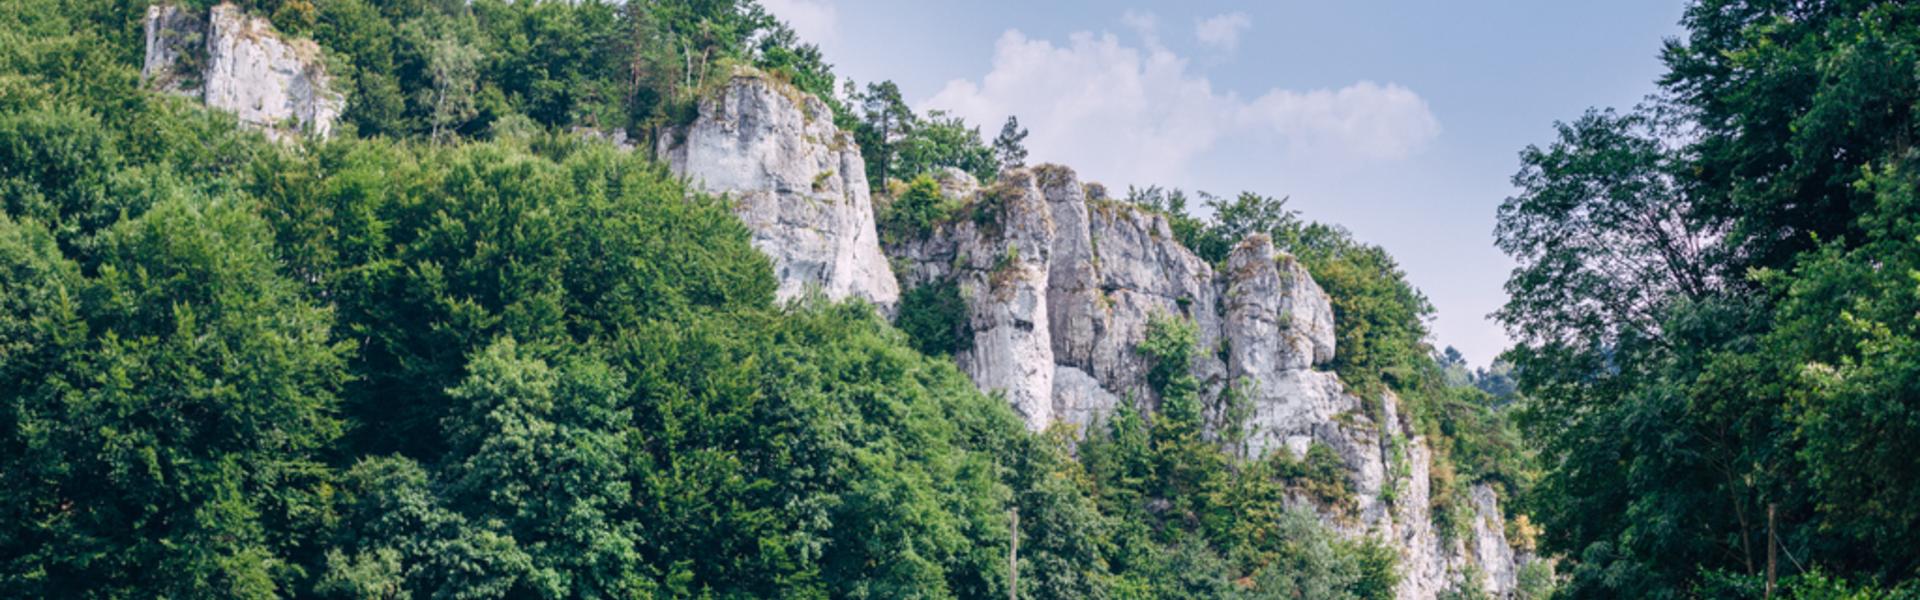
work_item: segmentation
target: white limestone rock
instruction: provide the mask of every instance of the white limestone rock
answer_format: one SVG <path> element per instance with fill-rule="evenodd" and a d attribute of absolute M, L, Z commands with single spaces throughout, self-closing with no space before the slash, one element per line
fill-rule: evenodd
<path fill-rule="evenodd" d="M 1056 165 L 1041 165 L 1033 168 L 1036 184 L 1046 199 L 1055 230 L 1050 264 L 1048 296 L 1052 343 L 1057 363 L 1074 369 L 1098 385 L 1087 372 L 1093 367 L 1095 321 L 1103 316 L 1104 300 L 1098 287 L 1099 263 L 1095 258 L 1090 229 L 1090 217 L 1082 186 L 1072 170 Z M 1056 400 L 1057 412 L 1064 414 L 1078 411 L 1070 405 L 1078 400 Z"/>
<path fill-rule="evenodd" d="M 918 239 L 900 240 L 891 252 L 902 260 L 904 282 L 909 287 L 947 281 L 957 282 L 968 309 L 968 326 L 973 338 L 973 346 L 954 357 L 982 391 L 1003 394 L 1033 430 L 1044 429 L 1055 421 L 1055 362 L 1050 337 L 1048 298 L 1050 266 L 1055 228 L 1045 199 L 1027 170 L 1004 172 L 999 182 L 966 198 L 955 198 L 967 205 L 966 216 L 937 223 L 933 231 Z M 978 188 L 965 173 L 949 172 L 945 189 L 962 190 Z"/>
<path fill-rule="evenodd" d="M 269 136 L 284 139 L 296 131 L 327 138 L 345 106 L 345 96 L 331 89 L 320 50 L 310 39 L 284 39 L 265 18 L 250 16 L 230 2 L 213 6 L 204 22 L 184 8 L 166 4 L 150 6 L 145 19 L 146 51 L 142 77 L 152 86 L 162 91 L 200 98 L 207 106 L 233 113 L 242 123 L 263 129 Z"/>
<path fill-rule="evenodd" d="M 1064 345 L 1072 349 L 1071 364 L 1080 364 L 1117 395 L 1136 398 L 1143 410 L 1157 409 L 1159 398 L 1145 378 L 1152 365 L 1138 350 L 1155 315 L 1193 320 L 1198 333 L 1192 368 L 1208 399 L 1227 381 L 1227 370 L 1219 354 L 1223 328 L 1213 267 L 1178 243 L 1165 216 L 1122 203 L 1105 201 L 1089 203 L 1089 245 L 1096 268 L 1096 289 L 1090 303 L 1064 308 L 1091 323 L 1091 338 L 1080 338 L 1072 331 Z"/>
<path fill-rule="evenodd" d="M 988 228 L 965 218 L 942 224 L 922 238 L 898 241 L 888 252 L 902 260 L 904 283 L 909 286 L 947 280 L 962 282 L 975 320 L 976 345 L 997 319 L 1034 324 L 1033 338 L 1048 345 L 1049 368 L 1066 379 L 1053 386 L 1047 419 L 1037 420 L 1041 411 L 1022 409 L 1033 429 L 1041 429 L 1062 418 L 1081 428 L 1098 421 L 1121 401 L 1132 402 L 1141 410 L 1153 411 L 1159 400 L 1145 379 L 1151 364 L 1138 350 L 1155 315 L 1192 319 L 1199 333 L 1194 366 L 1210 398 L 1227 382 L 1228 369 L 1220 348 L 1225 337 L 1218 282 L 1212 266 L 1178 243 L 1165 216 L 1110 200 L 1089 201 L 1074 171 L 1055 164 L 1008 172 L 990 189 L 981 192 L 970 176 L 952 169 L 937 174 L 944 193 L 969 206 L 987 202 L 1007 215 Z M 995 294 L 979 294 L 983 257 L 1007 256 L 1009 247 L 1023 264 L 1045 269 L 1044 278 L 1032 273 L 1019 279 L 1040 286 L 988 286 Z M 991 361 L 977 348 L 970 356 L 957 357 L 984 390 L 1009 390 L 1010 369 L 998 368 L 991 380 L 981 378 Z M 997 317 L 1002 307 L 980 306 L 1010 301 L 1018 304 L 1003 309 L 1022 316 Z M 1023 337 L 1019 350 L 1031 358 L 1042 355 Z M 987 344 L 1006 342 L 994 336 Z"/>
<path fill-rule="evenodd" d="M 955 167 L 944 167 L 934 173 L 934 179 L 939 185 L 943 196 L 949 198 L 970 198 L 979 192 L 979 182 L 975 177 L 963 170 Z"/>
<path fill-rule="evenodd" d="M 864 164 L 850 135 L 837 130 L 825 102 L 785 85 L 744 71 L 735 75 L 716 96 L 702 101 L 696 121 L 659 136 L 657 152 L 676 175 L 684 176 L 698 189 L 731 197 L 734 211 L 751 230 L 753 245 L 771 258 L 779 284 L 777 295 L 782 300 L 797 298 L 815 287 L 831 298 L 863 297 L 890 314 L 899 297 L 899 286 L 880 247 Z"/>
<path fill-rule="evenodd" d="M 1319 426 L 1364 418 L 1359 400 L 1348 394 L 1335 375 L 1312 370 L 1324 346 L 1330 359 L 1332 339 L 1330 299 L 1291 257 L 1277 253 L 1267 236 L 1256 234 L 1236 246 L 1229 257 L 1225 298 L 1225 335 L 1227 340 L 1229 376 L 1251 402 L 1253 413 L 1246 424 L 1248 452 L 1256 457 L 1284 445 L 1297 456 L 1304 455 Z"/>
<path fill-rule="evenodd" d="M 1294 355 L 1308 360 L 1311 365 L 1322 365 L 1333 360 L 1336 348 L 1333 313 L 1330 296 L 1314 281 L 1304 266 L 1290 255 L 1281 254 L 1277 259 L 1280 278 L 1280 316 L 1284 325 L 1282 334 Z"/>
<path fill-rule="evenodd" d="M 207 27 L 204 19 L 183 7 L 166 4 L 148 6 L 144 23 L 145 53 L 141 77 L 149 86 L 164 92 L 198 98 L 202 95 L 201 70 L 192 68 L 194 62 L 204 59 Z"/>
<path fill-rule="evenodd" d="M 1483 590 L 1493 597 L 1503 597 L 1512 593 L 1517 588 L 1517 573 L 1520 562 L 1505 536 L 1505 520 L 1496 491 L 1489 484 L 1476 484 L 1470 488 L 1470 497 L 1474 513 L 1473 517 L 1471 545 L 1475 560 L 1485 575 L 1482 586 Z"/>
<path fill-rule="evenodd" d="M 1084 435 L 1092 428 L 1102 426 L 1123 400 L 1105 389 L 1098 380 L 1076 367 L 1056 364 L 1053 382 L 1053 410 L 1056 421 L 1070 424 L 1076 433 Z"/>

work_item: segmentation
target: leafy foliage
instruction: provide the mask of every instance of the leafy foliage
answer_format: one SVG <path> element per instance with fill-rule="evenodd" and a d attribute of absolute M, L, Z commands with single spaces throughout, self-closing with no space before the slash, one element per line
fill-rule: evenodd
<path fill-rule="evenodd" d="M 957 283 L 948 281 L 918 286 L 902 294 L 895 325 L 907 335 L 915 349 L 930 356 L 955 356 L 972 348 L 972 341 L 966 304 Z"/>
<path fill-rule="evenodd" d="M 935 225 L 947 220 L 959 209 L 959 200 L 945 197 L 938 182 L 930 175 L 923 174 L 914 178 L 900 191 L 881 203 L 877 208 L 876 224 L 887 241 L 896 242 L 920 238 L 931 232 Z"/>
<path fill-rule="evenodd" d="M 1664 46 L 1663 94 L 1633 112 L 1594 111 L 1560 128 L 1555 143 L 1523 151 L 1517 194 L 1500 209 L 1499 244 L 1521 263 L 1507 284 L 1513 298 L 1498 315 L 1522 343 L 1508 354 L 1524 396 L 1526 433 L 1540 443 L 1548 466 L 1531 501 L 1546 527 L 1545 548 L 1568 557 L 1573 575 L 1562 592 L 1573 597 L 1753 597 L 1772 553 L 1787 596 L 1876 596 L 1911 584 L 1920 562 L 1912 440 L 1918 431 L 1904 374 L 1916 355 L 1909 346 L 1916 232 L 1910 231 L 1913 109 L 1920 96 L 1920 37 L 1914 5 L 1890 2 L 1749 3 L 1708 0 L 1691 4 L 1683 21 L 1688 33 Z"/>
<path fill-rule="evenodd" d="M 946 168 L 960 169 L 982 182 L 994 181 L 1002 167 L 998 152 L 982 140 L 978 127 L 969 126 L 961 119 L 936 110 L 923 116 L 915 114 L 902 97 L 898 85 L 891 81 L 868 84 L 863 93 L 849 93 L 857 102 L 859 116 L 841 125 L 851 128 L 861 149 L 871 188 L 879 190 L 888 189 L 887 183 L 893 180 L 910 181 Z"/>

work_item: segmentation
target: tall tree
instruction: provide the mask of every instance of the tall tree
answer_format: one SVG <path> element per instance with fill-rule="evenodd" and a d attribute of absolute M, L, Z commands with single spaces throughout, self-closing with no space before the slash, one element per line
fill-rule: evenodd
<path fill-rule="evenodd" d="M 899 151 L 898 144 L 906 137 L 918 119 L 905 102 L 897 85 L 890 80 L 877 83 L 869 83 L 863 92 L 857 96 L 862 118 L 856 132 L 856 141 L 860 144 L 870 184 L 875 189 L 884 189 L 885 182 L 894 177 L 893 168 Z"/>
<path fill-rule="evenodd" d="M 1024 166 L 1028 153 L 1024 143 L 1029 134 L 1028 130 L 1021 127 L 1016 116 L 1009 115 L 1000 132 L 993 142 L 993 147 L 996 157 L 1003 168 L 1019 168 Z"/>
<path fill-rule="evenodd" d="M 1912 431 L 1899 373 L 1910 360 L 1903 329 L 1883 315 L 1908 303 L 1878 276 L 1904 272 L 1905 244 L 1882 209 L 1909 205 L 1913 188 L 1906 183 L 1916 100 L 1920 100 L 1920 8 L 1909 3 L 1865 1 L 1761 2 L 1701 0 L 1685 12 L 1686 34 L 1665 45 L 1664 96 L 1629 114 L 1595 111 L 1560 129 L 1556 144 L 1523 152 L 1518 195 L 1500 209 L 1499 245 L 1521 263 L 1507 284 L 1513 299 L 1497 314 L 1520 342 L 1507 356 L 1524 393 L 1528 428 L 1547 454 L 1549 468 L 1532 503 L 1541 508 L 1548 548 L 1571 558 L 1573 595 L 1667 597 L 1757 593 L 1770 554 L 1792 557 L 1785 574 L 1877 579 L 1889 585 L 1914 578 L 1913 511 L 1884 508 L 1910 501 L 1894 489 L 1910 489 L 1915 464 L 1890 455 Z"/>
<path fill-rule="evenodd" d="M 992 181 L 998 174 L 1000 167 L 992 148 L 983 142 L 977 127 L 970 126 L 962 119 L 939 110 L 932 110 L 923 118 L 915 119 L 904 138 L 899 141 L 891 172 L 895 178 L 909 178 L 947 168 L 954 168 L 966 172 L 980 182 Z"/>
<path fill-rule="evenodd" d="M 444 36 L 432 41 L 428 63 L 431 82 L 431 140 L 446 141 L 458 127 L 472 118 L 477 112 L 475 93 L 481 54 L 476 48 L 460 40 Z"/>

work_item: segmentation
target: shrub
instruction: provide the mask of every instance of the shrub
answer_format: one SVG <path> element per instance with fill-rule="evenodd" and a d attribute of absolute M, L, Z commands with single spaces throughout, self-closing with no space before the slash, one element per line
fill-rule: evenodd
<path fill-rule="evenodd" d="M 911 180 L 891 201 L 882 206 L 877 220 L 883 236 L 889 242 L 897 242 L 922 236 L 930 232 L 952 209 L 948 200 L 944 198 L 937 182 L 929 175 L 921 175 Z"/>
<path fill-rule="evenodd" d="M 968 325 L 967 306 L 955 281 L 921 284 L 902 295 L 895 326 L 905 332 L 914 348 L 927 355 L 956 355 L 971 349 L 973 341 L 971 331 Z"/>

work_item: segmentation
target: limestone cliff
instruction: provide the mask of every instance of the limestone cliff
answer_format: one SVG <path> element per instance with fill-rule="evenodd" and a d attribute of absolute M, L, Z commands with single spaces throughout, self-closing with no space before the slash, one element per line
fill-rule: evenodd
<path fill-rule="evenodd" d="M 1002 394 L 1034 429 L 1055 421 L 1055 359 L 1047 301 L 1056 225 L 1048 213 L 1048 203 L 1029 172 L 1013 172 L 988 189 L 976 191 L 970 176 L 951 170 L 942 176 L 946 189 L 970 194 L 974 217 L 940 223 L 925 237 L 900 242 L 889 252 L 900 260 L 902 283 L 909 288 L 938 281 L 956 282 L 968 307 L 967 322 L 973 338 L 972 346 L 954 358 L 984 391 Z"/>
<path fill-rule="evenodd" d="M 899 288 L 880 249 L 863 160 L 850 135 L 834 127 L 830 110 L 821 100 L 760 76 L 744 73 L 736 75 L 715 95 L 701 102 L 698 117 L 691 123 L 658 135 L 656 152 L 674 171 L 705 191 L 730 197 L 735 211 L 750 229 L 754 246 L 771 257 L 779 283 L 778 296 L 785 301 L 817 288 L 831 298 L 860 297 L 889 312 L 899 298 Z"/>
<path fill-rule="evenodd" d="M 261 128 L 274 138 L 300 131 L 327 138 L 346 103 L 342 95 L 332 90 L 318 47 L 309 40 L 289 40 L 276 33 L 267 19 L 250 16 L 231 3 L 223 3 L 210 9 L 204 17 L 178 5 L 160 4 L 148 8 L 144 24 L 146 51 L 142 74 L 148 85 L 166 92 L 197 98 L 209 106 L 233 113 L 242 123 Z"/>
<path fill-rule="evenodd" d="M 1398 597 L 1425 599 L 1458 585 L 1477 585 L 1498 597 L 1514 589 L 1515 553 L 1506 543 L 1498 499 L 1488 487 L 1470 489 L 1474 522 L 1469 535 L 1441 535 L 1431 515 L 1431 457 L 1425 440 L 1399 416 L 1398 398 L 1386 392 L 1374 413 L 1331 372 L 1320 369 L 1336 355 L 1332 301 L 1302 265 L 1258 234 L 1238 244 L 1222 272 L 1178 243 L 1165 216 L 1120 202 L 1088 198 L 1074 171 L 1054 164 L 1008 171 L 986 187 L 952 168 L 938 175 L 940 189 L 957 211 L 926 229 L 882 244 L 859 150 L 833 124 L 824 102 L 757 75 L 742 72 L 702 104 L 695 122 L 660 134 L 655 150 L 675 171 L 709 192 L 728 194 L 758 247 L 773 259 L 783 299 L 817 288 L 832 298 L 861 297 L 891 310 L 903 290 L 930 284 L 954 284 L 966 306 L 964 321 L 973 343 L 953 358 L 983 391 L 1003 396 L 1036 431 L 1062 422 L 1083 431 L 1099 424 L 1124 401 L 1150 413 L 1159 402 L 1147 379 L 1149 360 L 1137 351 L 1154 314 L 1193 320 L 1201 347 L 1192 366 L 1211 399 L 1231 384 L 1248 403 L 1242 451 L 1253 457 L 1280 451 L 1302 457 L 1315 443 L 1331 448 L 1347 466 L 1353 498 L 1339 506 L 1315 506 L 1327 524 L 1345 535 L 1381 539 L 1399 550 L 1403 575 Z M 1228 421 L 1223 406 L 1207 413 L 1217 428 Z"/>
<path fill-rule="evenodd" d="M 962 291 L 976 345 L 955 359 L 983 390 L 1003 394 L 1037 431 L 1062 422 L 1081 430 L 1097 425 L 1123 401 L 1152 412 L 1159 402 L 1146 380 L 1149 362 L 1137 349 L 1154 314 L 1182 317 L 1195 322 L 1201 349 L 1192 366 L 1211 398 L 1232 384 L 1252 408 L 1244 421 L 1244 452 L 1253 457 L 1283 451 L 1300 457 L 1315 443 L 1330 447 L 1348 467 L 1353 498 L 1341 507 L 1315 506 L 1328 525 L 1348 536 L 1381 538 L 1400 551 L 1403 577 L 1397 596 L 1424 599 L 1456 586 L 1478 586 L 1497 597 L 1513 591 L 1517 559 L 1504 538 L 1504 522 L 1494 490 L 1480 485 L 1471 489 L 1471 535 L 1446 537 L 1436 529 L 1431 511 L 1430 455 L 1425 440 L 1400 417 L 1398 398 L 1386 392 L 1376 415 L 1331 372 L 1318 369 L 1335 356 L 1332 301 L 1301 264 L 1258 234 L 1238 244 L 1222 273 L 1178 243 L 1165 216 L 1111 200 L 1089 200 L 1073 171 L 1046 165 L 1007 172 L 985 190 L 957 170 L 941 174 L 941 187 L 971 217 L 950 219 L 920 237 L 893 241 L 886 251 L 900 264 L 903 287 L 955 281 Z M 1208 412 L 1216 427 L 1227 422 L 1223 406 Z"/>

